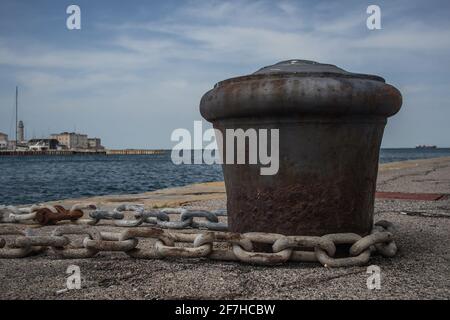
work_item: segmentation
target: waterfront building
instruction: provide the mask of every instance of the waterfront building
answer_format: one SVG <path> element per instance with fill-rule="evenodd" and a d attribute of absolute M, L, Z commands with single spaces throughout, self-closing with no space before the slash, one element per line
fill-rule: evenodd
<path fill-rule="evenodd" d="M 9 144 L 8 139 L 8 135 L 4 133 L 0 132 L 0 149 L 7 149 Z"/>
<path fill-rule="evenodd" d="M 32 151 L 40 151 L 55 150 L 59 150 L 63 148 L 59 146 L 59 141 L 55 139 L 32 139 L 28 141 L 28 149 Z"/>
<path fill-rule="evenodd" d="M 16 141 L 14 140 L 8 140 L 7 149 L 10 150 L 14 150 L 16 146 Z"/>
<path fill-rule="evenodd" d="M 7 149 L 10 150 L 21 151 L 25 151 L 29 150 L 28 147 L 29 146 L 25 143 L 17 143 L 16 140 L 9 140 L 8 143 Z"/>
<path fill-rule="evenodd" d="M 18 122 L 18 126 L 17 131 L 18 134 L 17 139 L 19 143 L 21 143 L 25 142 L 24 125 L 23 121 L 22 120 Z"/>
<path fill-rule="evenodd" d="M 98 150 L 103 150 L 104 148 L 101 144 L 101 139 L 99 138 L 88 138 L 88 147 L 89 149 Z"/>
<path fill-rule="evenodd" d="M 64 132 L 57 134 L 53 134 L 49 137 L 58 141 L 60 145 L 64 145 L 65 146 L 69 149 L 88 149 L 88 136 L 85 134 L 81 134 L 73 132 Z"/>

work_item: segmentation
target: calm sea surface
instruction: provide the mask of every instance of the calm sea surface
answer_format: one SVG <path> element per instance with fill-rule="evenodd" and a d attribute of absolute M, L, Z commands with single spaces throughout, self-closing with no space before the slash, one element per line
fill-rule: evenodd
<path fill-rule="evenodd" d="M 220 165 L 175 165 L 171 162 L 170 153 L 160 155 L 104 156 L 58 156 L 0 157 L 0 204 L 27 204 L 69 198 L 74 198 L 98 195 L 140 193 L 163 188 L 186 185 L 192 183 L 224 180 Z M 450 156 L 450 149 L 429 149 L 425 150 L 409 149 L 381 149 L 380 163 L 414 159 Z"/>

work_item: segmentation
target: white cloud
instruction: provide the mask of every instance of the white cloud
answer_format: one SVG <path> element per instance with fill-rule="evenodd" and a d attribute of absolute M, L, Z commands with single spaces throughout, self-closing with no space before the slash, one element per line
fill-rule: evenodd
<path fill-rule="evenodd" d="M 358 39 L 354 46 L 369 49 L 398 49 L 407 52 L 411 50 L 426 52 L 441 50 L 450 51 L 450 29 L 434 28 L 421 25 L 408 25 L 406 26 L 398 27 L 368 34 L 366 37 Z"/>

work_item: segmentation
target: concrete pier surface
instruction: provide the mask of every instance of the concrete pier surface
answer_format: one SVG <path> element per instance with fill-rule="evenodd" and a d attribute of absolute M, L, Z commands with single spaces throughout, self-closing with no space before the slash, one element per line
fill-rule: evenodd
<path fill-rule="evenodd" d="M 436 201 L 402 200 L 377 198 L 375 206 L 375 221 L 384 219 L 393 222 L 397 229 L 394 237 L 400 250 L 394 258 L 372 257 L 369 263 L 381 267 L 381 290 L 371 290 L 367 289 L 367 266 L 335 269 L 326 268 L 317 263 L 292 263 L 271 267 L 256 266 L 234 262 L 221 262 L 204 259 L 181 259 L 147 260 L 132 259 L 123 253 L 99 253 L 95 258 L 83 259 L 58 260 L 51 252 L 23 259 L 0 259 L 0 299 L 258 299 L 450 299 L 450 197 L 445 196 Z M 384 164 L 380 166 L 377 185 L 377 191 L 395 192 L 450 194 L 450 157 Z M 225 194 L 223 183 L 216 182 L 162 190 L 141 194 L 121 196 L 106 196 L 87 199 L 76 199 L 57 202 L 66 206 L 80 202 L 95 203 L 101 207 L 112 208 L 121 203 L 142 203 L 147 207 L 182 206 L 191 208 L 212 209 L 225 207 Z M 66 286 L 68 265 L 79 265 L 83 281 L 81 289 L 57 293 Z M 124 228 L 114 227 L 105 223 L 98 226 L 100 230 L 119 232 Z M 56 227 L 50 226 L 42 229 L 50 231 Z"/>

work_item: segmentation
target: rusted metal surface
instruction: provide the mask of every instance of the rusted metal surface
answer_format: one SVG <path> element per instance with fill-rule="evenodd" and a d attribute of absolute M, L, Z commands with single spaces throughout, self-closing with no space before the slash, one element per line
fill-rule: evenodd
<path fill-rule="evenodd" d="M 44 225 L 52 225 L 60 221 L 66 220 L 70 220 L 75 221 L 83 216 L 83 211 L 78 209 L 74 210 L 68 210 L 61 206 L 57 205 L 53 207 L 56 209 L 56 212 L 48 208 L 43 208 L 36 211 L 35 219 L 39 224 Z"/>
<path fill-rule="evenodd" d="M 376 198 L 385 199 L 408 200 L 434 201 L 435 201 L 441 200 L 449 196 L 447 194 L 427 193 L 413 193 L 393 192 L 376 192 Z"/>
<path fill-rule="evenodd" d="M 252 75 L 221 81 L 201 98 L 200 109 L 202 116 L 224 135 L 224 144 L 228 144 L 225 129 L 279 129 L 279 146 L 280 164 L 278 174 L 271 176 L 260 176 L 260 165 L 240 164 L 223 164 L 226 189 L 229 230 L 235 232 L 269 232 L 291 235 L 299 234 L 320 236 L 325 234 L 346 232 L 366 235 L 370 232 L 373 221 L 374 200 L 380 145 L 387 117 L 392 116 L 399 111 L 402 99 L 399 91 L 377 76 L 350 73 L 334 66 L 299 60 L 291 60 L 264 68 Z M 226 160 L 226 147 L 221 152 Z"/>

